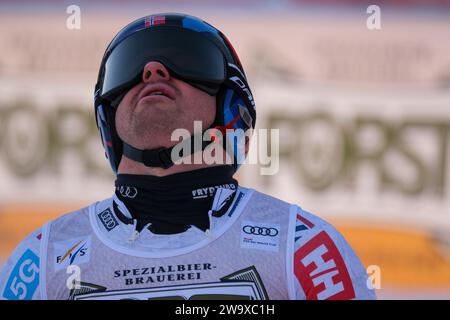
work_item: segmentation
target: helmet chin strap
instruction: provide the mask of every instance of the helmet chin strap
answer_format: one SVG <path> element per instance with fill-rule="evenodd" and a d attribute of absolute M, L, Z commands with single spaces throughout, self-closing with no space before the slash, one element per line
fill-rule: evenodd
<path fill-rule="evenodd" d="M 123 154 L 133 160 L 141 163 L 148 167 L 160 167 L 166 169 L 174 165 L 174 161 L 178 161 L 187 156 L 206 149 L 207 146 L 217 141 L 217 137 L 214 132 L 210 134 L 211 140 L 206 142 L 203 138 L 204 134 L 208 129 L 202 132 L 202 133 L 193 135 L 189 138 L 184 140 L 173 146 L 168 148 L 146 149 L 144 150 L 136 148 L 129 144 L 123 141 Z M 224 126 L 211 126 L 209 129 L 215 129 L 221 132 L 223 141 L 226 141 L 225 137 L 226 129 L 233 129 L 233 124 L 239 119 L 239 115 L 231 122 Z M 172 150 L 176 147 L 180 147 L 180 152 L 172 156 Z M 201 144 L 197 142 L 201 140 Z"/>
<path fill-rule="evenodd" d="M 203 141 L 203 133 L 201 134 L 192 135 L 189 139 L 185 139 L 179 143 L 173 146 L 168 148 L 148 149 L 144 150 L 138 149 L 123 141 L 123 154 L 133 160 L 142 163 L 146 166 L 151 167 L 160 167 L 166 169 L 174 165 L 174 162 L 199 151 L 203 151 L 206 147 L 214 141 Z M 172 150 L 179 145 L 181 150 L 179 153 L 172 156 Z M 197 143 L 202 140 L 201 144 Z"/>

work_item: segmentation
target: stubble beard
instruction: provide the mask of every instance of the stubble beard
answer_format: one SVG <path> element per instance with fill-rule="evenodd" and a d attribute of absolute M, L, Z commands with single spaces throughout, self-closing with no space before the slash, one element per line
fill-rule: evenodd
<path fill-rule="evenodd" d="M 138 142 L 136 143 L 140 148 L 149 149 L 153 149 L 163 147 L 168 147 L 174 144 L 171 140 L 171 136 L 174 130 L 179 126 L 177 123 L 177 118 L 181 115 L 177 115 L 176 110 L 167 106 L 151 105 L 136 106 L 143 109 L 138 112 L 134 112 L 131 117 L 130 122 L 130 135 L 132 136 L 132 140 Z"/>

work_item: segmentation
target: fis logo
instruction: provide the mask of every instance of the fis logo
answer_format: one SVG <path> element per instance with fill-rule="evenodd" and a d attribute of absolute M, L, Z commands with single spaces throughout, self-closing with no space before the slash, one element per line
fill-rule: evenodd
<path fill-rule="evenodd" d="M 67 268 L 67 266 L 75 264 L 77 265 L 88 262 L 90 258 L 91 237 L 84 239 L 77 239 L 56 243 L 55 244 L 55 255 L 54 266 L 56 271 Z"/>
<path fill-rule="evenodd" d="M 63 263 L 66 259 L 69 260 L 69 265 L 73 264 L 73 262 L 78 255 L 81 257 L 85 255 L 87 251 L 86 242 L 82 244 L 80 244 L 84 241 L 80 241 L 62 256 L 57 256 L 57 263 L 59 264 Z"/>

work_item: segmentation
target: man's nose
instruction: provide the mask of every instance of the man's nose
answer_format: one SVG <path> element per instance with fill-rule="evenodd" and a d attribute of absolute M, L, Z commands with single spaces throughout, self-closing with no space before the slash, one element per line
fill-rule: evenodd
<path fill-rule="evenodd" d="M 146 64 L 143 71 L 143 82 L 146 83 L 153 81 L 155 81 L 159 79 L 168 80 L 170 79 L 170 74 L 166 67 L 161 63 L 156 61 L 151 61 Z"/>

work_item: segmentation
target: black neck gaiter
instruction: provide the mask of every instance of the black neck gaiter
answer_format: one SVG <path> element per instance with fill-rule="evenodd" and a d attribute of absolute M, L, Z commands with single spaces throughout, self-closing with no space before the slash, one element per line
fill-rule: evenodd
<path fill-rule="evenodd" d="M 116 189 L 115 194 L 126 206 L 132 216 L 132 219 L 127 218 L 115 204 L 114 209 L 119 219 L 125 223 L 132 223 L 133 218 L 137 220 L 137 231 L 141 231 L 148 223 L 152 224 L 149 228 L 153 233 L 162 234 L 173 234 L 185 231 L 192 225 L 204 230 L 209 228 L 208 210 L 210 210 L 216 189 L 220 187 L 236 190 L 239 183 L 232 177 L 234 172 L 232 166 L 217 166 L 160 177 L 145 175 L 119 174 L 115 183 Z"/>

